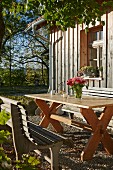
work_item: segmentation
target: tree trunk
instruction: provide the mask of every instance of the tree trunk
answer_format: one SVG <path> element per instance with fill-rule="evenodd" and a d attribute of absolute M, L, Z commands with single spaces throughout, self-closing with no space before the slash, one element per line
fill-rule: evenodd
<path fill-rule="evenodd" d="M 0 54 L 1 56 L 2 49 L 2 45 L 3 39 L 5 32 L 5 26 L 2 13 L 2 6 L 0 4 Z"/>

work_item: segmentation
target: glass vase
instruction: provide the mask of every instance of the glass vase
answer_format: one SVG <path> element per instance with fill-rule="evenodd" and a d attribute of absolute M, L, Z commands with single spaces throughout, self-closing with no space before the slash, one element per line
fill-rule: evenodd
<path fill-rule="evenodd" d="M 81 88 L 74 90 L 75 94 L 75 97 L 79 99 L 83 98 L 82 97 L 82 88 Z"/>

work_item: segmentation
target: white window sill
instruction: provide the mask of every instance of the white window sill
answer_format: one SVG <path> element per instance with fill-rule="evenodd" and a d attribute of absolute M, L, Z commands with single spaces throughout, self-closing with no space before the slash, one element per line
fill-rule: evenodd
<path fill-rule="evenodd" d="M 84 79 L 89 80 L 103 80 L 103 78 L 101 77 L 90 77 L 86 76 L 88 77 L 84 77 Z"/>

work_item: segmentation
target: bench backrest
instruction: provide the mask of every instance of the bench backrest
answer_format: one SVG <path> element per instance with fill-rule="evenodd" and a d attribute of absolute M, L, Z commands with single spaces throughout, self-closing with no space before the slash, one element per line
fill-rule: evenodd
<path fill-rule="evenodd" d="M 15 145 L 19 145 L 18 141 L 21 140 L 21 143 L 23 143 L 22 139 L 23 140 L 24 140 L 24 143 L 28 142 L 28 140 L 35 144 L 36 143 L 38 147 L 38 144 L 40 148 L 45 146 L 47 149 L 47 145 L 51 145 L 63 139 L 63 136 L 62 138 L 58 135 L 57 135 L 53 132 L 48 131 L 48 130 L 37 125 L 33 123 L 28 120 L 28 114 L 25 108 L 20 102 L 12 100 L 13 99 L 8 99 L 3 97 L 3 98 L 1 97 L 3 104 L 1 104 L 1 108 L 6 110 L 7 112 L 11 113 L 11 114 L 12 132 L 14 140 L 16 143 Z M 23 148 L 20 144 L 21 148 L 19 146 L 19 150 L 22 150 Z M 29 145 L 25 144 L 24 145 L 23 144 L 24 148 Z M 26 141 L 23 138 L 23 136 L 26 137 Z M 27 151 L 27 148 L 26 149 Z"/>
<path fill-rule="evenodd" d="M 113 88 L 106 88 L 92 87 L 87 88 L 89 89 L 83 88 L 83 95 L 97 96 L 100 97 L 113 98 Z M 113 116 L 108 126 L 108 128 L 111 132 L 112 134 L 113 132 Z"/>
<path fill-rule="evenodd" d="M 21 159 L 23 154 L 27 154 L 31 151 L 35 151 L 51 164 L 51 170 L 58 170 L 59 168 L 58 156 L 60 149 L 63 144 L 63 143 L 68 144 L 69 143 L 69 139 L 67 142 L 66 138 L 63 137 L 40 126 L 33 123 L 28 120 L 28 115 L 26 109 L 22 106 L 20 102 L 10 99 L 2 97 L 0 97 L 1 98 L 3 102 L 1 105 L 2 111 L 4 108 L 7 112 L 11 113 L 11 124 L 13 140 L 14 147 L 16 155 L 16 160 Z M 40 148 L 41 150 L 50 149 L 50 152 L 49 157 L 43 153 L 41 154 Z"/>
<path fill-rule="evenodd" d="M 104 88 L 92 87 L 87 88 L 89 89 L 83 88 L 83 95 L 87 95 L 94 96 L 104 97 L 113 98 L 113 88 Z"/>

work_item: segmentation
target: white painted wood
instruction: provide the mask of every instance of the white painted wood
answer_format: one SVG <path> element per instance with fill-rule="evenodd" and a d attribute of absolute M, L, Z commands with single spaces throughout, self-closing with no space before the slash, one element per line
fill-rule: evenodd
<path fill-rule="evenodd" d="M 55 32 L 55 81 L 56 89 L 55 89 L 57 93 L 58 89 L 58 42 L 57 44 L 58 36 L 58 32 Z"/>
<path fill-rule="evenodd" d="M 77 43 L 76 47 L 78 51 L 77 52 L 76 60 L 78 60 L 78 64 L 76 65 L 76 69 L 77 69 L 75 73 L 76 73 L 77 76 L 77 72 L 80 68 L 80 32 L 82 29 L 81 25 L 76 25 L 76 28 L 77 40 L 78 43 Z"/>
<path fill-rule="evenodd" d="M 98 87 L 99 87 L 99 81 L 97 80 L 95 80 L 95 85 L 93 86 Z"/>
<path fill-rule="evenodd" d="M 65 84 L 70 77 L 69 76 L 69 70 L 70 66 L 69 59 L 69 50 L 68 52 L 69 44 L 69 27 L 65 33 L 65 38 L 66 36 L 65 40 L 66 44 L 65 42 L 65 57 L 66 61 L 65 66 L 66 64 L 65 75 Z M 70 87 L 66 86 L 66 92 L 69 92 L 69 88 Z"/>
<path fill-rule="evenodd" d="M 60 90 L 62 90 L 62 51 L 61 53 L 62 49 L 62 32 L 60 31 L 58 31 L 58 37 L 57 42 L 58 40 L 57 46 L 58 50 L 57 48 L 58 52 L 58 57 L 57 55 L 58 62 L 57 60 L 58 65 L 57 70 L 56 70 L 58 74 L 58 85 Z"/>
<path fill-rule="evenodd" d="M 108 78 L 107 76 L 108 80 L 108 87 L 113 87 L 113 11 L 109 13 L 108 16 L 108 68 L 107 66 L 108 70 Z"/>
<path fill-rule="evenodd" d="M 62 32 L 62 52 L 61 50 L 62 56 L 62 88 L 64 92 L 66 87 L 65 78 L 65 34 L 66 33 Z"/>
<path fill-rule="evenodd" d="M 51 82 L 52 78 L 52 61 L 53 49 L 53 45 L 52 38 L 53 34 L 50 34 L 50 40 L 51 44 L 49 44 L 49 86 L 48 93 L 52 88 L 52 80 Z"/>
<path fill-rule="evenodd" d="M 73 52 L 73 38 L 74 38 L 73 34 L 73 30 L 74 29 L 70 28 L 70 33 L 69 37 L 70 35 L 69 49 L 69 55 L 70 65 L 70 69 L 69 67 L 70 71 L 70 78 L 74 77 L 74 69 L 73 65 L 74 61 Z"/>
<path fill-rule="evenodd" d="M 107 27 L 106 23 L 107 24 L 106 15 L 106 14 L 102 16 L 102 19 L 105 23 L 105 25 L 103 27 L 103 45 L 102 58 L 103 72 L 103 81 L 101 81 L 101 87 L 106 87 L 107 86 L 106 83 L 107 79 L 106 81 L 108 75 L 106 73 L 106 69 L 107 59 L 106 55 L 107 56 L 106 52 L 108 52 L 106 50 L 107 46 L 107 42 L 106 41 L 107 37 L 106 32 L 106 25 Z"/>
<path fill-rule="evenodd" d="M 58 89 L 58 86 L 61 82 L 63 87 L 59 88 L 68 92 L 70 91 L 68 86 L 66 84 L 67 80 L 77 75 L 77 71 L 80 67 L 80 30 L 84 29 L 86 25 L 82 24 L 84 25 L 79 25 L 74 28 L 75 29 L 70 28 L 66 29 L 68 30 L 64 32 L 59 31 L 50 35 L 50 40 L 53 44 L 49 46 L 50 52 L 50 68 L 49 75 L 50 87 L 52 90 L 53 86 L 53 69 L 54 71 L 53 64 L 53 58 L 54 52 L 53 47 L 56 40 L 57 40 L 55 47 L 55 58 L 56 62 L 55 67 L 56 68 L 55 75 L 55 83 L 56 87 L 54 88 Z M 113 11 L 109 13 L 108 14 L 108 24 L 107 21 L 107 16 L 106 14 L 102 16 L 102 20 L 106 21 L 105 22 L 105 24 L 103 27 L 103 47 L 102 55 L 103 75 L 103 80 L 98 81 L 94 80 L 95 81 L 89 81 L 89 86 L 104 87 L 112 87 L 113 89 Z M 62 41 L 58 41 L 58 37 L 59 38 L 62 37 Z M 96 25 L 100 24 L 97 21 Z"/>
<path fill-rule="evenodd" d="M 74 29 L 74 40 L 73 45 L 74 45 L 73 49 L 74 47 L 73 51 L 74 55 L 73 53 L 74 57 L 74 60 L 73 58 L 74 62 L 73 64 L 74 70 L 74 76 L 77 76 L 78 60 L 78 57 L 77 59 L 78 54 L 78 50 L 77 47 L 78 49 L 77 44 L 78 40 L 76 39 L 78 39 L 77 30 L 77 24 L 76 27 Z"/>

